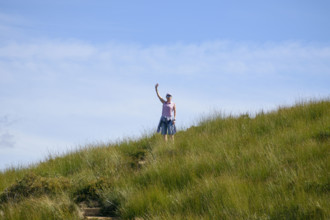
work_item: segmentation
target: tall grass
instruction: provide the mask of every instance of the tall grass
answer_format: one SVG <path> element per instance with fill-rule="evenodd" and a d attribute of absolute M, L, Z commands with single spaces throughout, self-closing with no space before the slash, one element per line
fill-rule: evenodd
<path fill-rule="evenodd" d="M 198 125 L 177 133 L 175 143 L 165 144 L 159 134 L 146 135 L 138 140 L 125 140 L 119 143 L 93 145 L 61 156 L 51 156 L 44 162 L 28 168 L 12 168 L 0 173 L 0 218 L 9 219 L 42 219 L 46 216 L 50 219 L 82 219 L 79 206 L 102 206 L 104 215 L 119 216 L 126 220 L 141 217 L 147 219 L 330 219 L 330 177 L 329 173 L 330 127 L 330 100 L 320 100 L 299 103 L 292 107 L 283 107 L 268 113 L 261 112 L 253 117 L 247 114 L 235 117 L 216 115 L 202 119 Z M 42 179 L 41 184 L 21 180 L 32 175 Z M 28 189 L 33 192 L 34 187 L 40 187 L 35 193 L 21 193 L 18 189 Z M 58 187 L 63 190 L 47 191 L 49 185 Z M 65 187 L 57 186 L 65 179 Z M 23 197 L 17 200 L 11 195 L 17 195 Z"/>

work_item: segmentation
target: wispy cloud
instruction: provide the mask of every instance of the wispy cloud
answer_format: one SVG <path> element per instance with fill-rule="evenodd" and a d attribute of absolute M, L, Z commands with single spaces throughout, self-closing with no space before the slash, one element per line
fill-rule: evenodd
<path fill-rule="evenodd" d="M 7 114 L 7 115 L 0 116 L 0 148 L 11 148 L 15 146 L 15 136 L 9 132 L 9 130 L 11 126 L 19 121 L 18 119 L 15 119 L 11 116 Z"/>
<path fill-rule="evenodd" d="M 44 152 L 53 146 L 43 147 L 47 141 L 55 143 L 57 149 L 61 143 L 66 146 L 71 143 L 80 143 L 87 140 L 102 140 L 140 134 L 143 129 L 151 129 L 156 126 L 162 108 L 155 95 L 153 86 L 156 82 L 160 82 L 160 91 L 162 95 L 168 91 L 172 92 L 178 108 L 178 126 L 189 126 L 195 118 L 214 109 L 235 113 L 272 108 L 280 104 L 290 104 L 298 98 L 311 97 L 323 97 L 330 94 L 330 46 L 309 43 L 292 42 L 256 44 L 225 41 L 206 42 L 199 44 L 182 44 L 141 46 L 137 44 L 118 44 L 114 42 L 101 45 L 91 44 L 79 41 L 44 40 L 32 43 L 11 42 L 0 46 L 0 115 L 13 114 L 20 116 L 22 120 L 0 134 L 7 146 L 14 143 L 17 149 L 29 148 L 36 152 Z M 2 117 L 0 123 L 6 124 L 8 119 Z"/>
<path fill-rule="evenodd" d="M 14 119 L 9 115 L 8 114 L 6 115 L 0 116 L 0 129 L 4 127 L 7 127 L 13 124 L 18 121 L 18 119 Z"/>
<path fill-rule="evenodd" d="M 16 64 L 25 64 L 29 63 L 35 67 L 37 62 L 40 66 L 55 64 L 67 72 L 78 63 L 80 67 L 93 67 L 93 74 L 105 73 L 105 71 L 133 75 L 141 73 L 145 74 L 145 70 L 152 70 L 149 74 L 154 74 L 158 75 L 165 73 L 172 75 L 184 75 L 184 76 L 212 74 L 212 76 L 217 75 L 236 75 L 240 76 L 253 74 L 258 75 L 272 74 L 279 75 L 289 72 L 306 73 L 321 74 L 329 70 L 328 62 L 330 54 L 330 47 L 299 43 L 295 42 L 254 45 L 250 44 L 219 41 L 188 45 L 181 44 L 167 45 L 161 46 L 155 45 L 147 47 L 136 45 L 119 45 L 114 43 L 105 45 L 93 45 L 85 43 L 72 41 L 61 42 L 59 41 L 49 41 L 27 44 L 20 44 L 12 43 L 1 47 L 0 53 L 0 57 L 9 61 L 16 61 Z M 91 71 L 87 68 L 85 72 Z M 67 67 L 65 64 L 71 64 Z"/>
<path fill-rule="evenodd" d="M 10 148 L 14 147 L 15 143 L 14 140 L 14 136 L 7 131 L 7 132 L 1 134 L 0 132 L 0 148 Z"/>

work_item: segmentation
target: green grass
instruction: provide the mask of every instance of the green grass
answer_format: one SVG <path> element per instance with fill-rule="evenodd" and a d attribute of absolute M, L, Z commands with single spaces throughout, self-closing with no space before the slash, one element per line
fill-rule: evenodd
<path fill-rule="evenodd" d="M 50 155 L 44 162 L 25 168 L 10 168 L 0 173 L 0 219 L 82 219 L 79 205 L 92 206 L 100 206 L 104 215 L 119 216 L 124 219 L 133 219 L 138 216 L 147 219 L 330 219 L 330 174 L 330 101 L 326 99 L 298 103 L 292 107 L 283 107 L 268 113 L 259 113 L 254 118 L 247 114 L 235 117 L 231 116 L 212 115 L 201 120 L 198 125 L 177 133 L 175 144 L 165 144 L 159 134 L 146 135 L 137 140 L 128 139 L 121 142 L 108 144 L 92 144 L 81 149 L 62 155 Z M 145 160 L 144 165 L 138 162 Z"/>

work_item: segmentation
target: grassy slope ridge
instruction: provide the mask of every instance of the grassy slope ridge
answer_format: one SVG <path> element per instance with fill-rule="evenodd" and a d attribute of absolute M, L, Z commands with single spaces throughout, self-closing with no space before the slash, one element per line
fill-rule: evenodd
<path fill-rule="evenodd" d="M 148 219 L 330 219 L 330 198 L 329 194 L 330 184 L 329 166 L 330 134 L 330 100 L 319 100 L 299 103 L 289 108 L 280 108 L 274 112 L 257 114 L 254 118 L 244 115 L 237 117 L 230 117 L 213 116 L 200 122 L 199 125 L 177 133 L 175 144 L 164 144 L 159 134 L 154 134 L 135 140 L 128 140 L 115 144 L 92 146 L 61 156 L 51 156 L 44 162 L 28 168 L 10 169 L 0 173 L 0 219 L 76 219 L 81 218 L 78 204 L 88 206 L 101 206 L 105 215 L 116 215 L 126 219 L 141 217 Z"/>

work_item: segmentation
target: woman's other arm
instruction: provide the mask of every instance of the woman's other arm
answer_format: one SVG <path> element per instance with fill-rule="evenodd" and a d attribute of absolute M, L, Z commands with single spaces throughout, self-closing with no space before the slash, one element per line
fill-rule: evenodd
<path fill-rule="evenodd" d="M 159 94 L 158 89 L 159 84 L 157 83 L 155 86 L 156 93 L 159 99 L 163 104 L 165 101 Z"/>
<path fill-rule="evenodd" d="M 174 119 L 173 123 L 175 124 L 176 116 L 176 107 L 175 103 L 173 107 L 174 115 Z"/>

